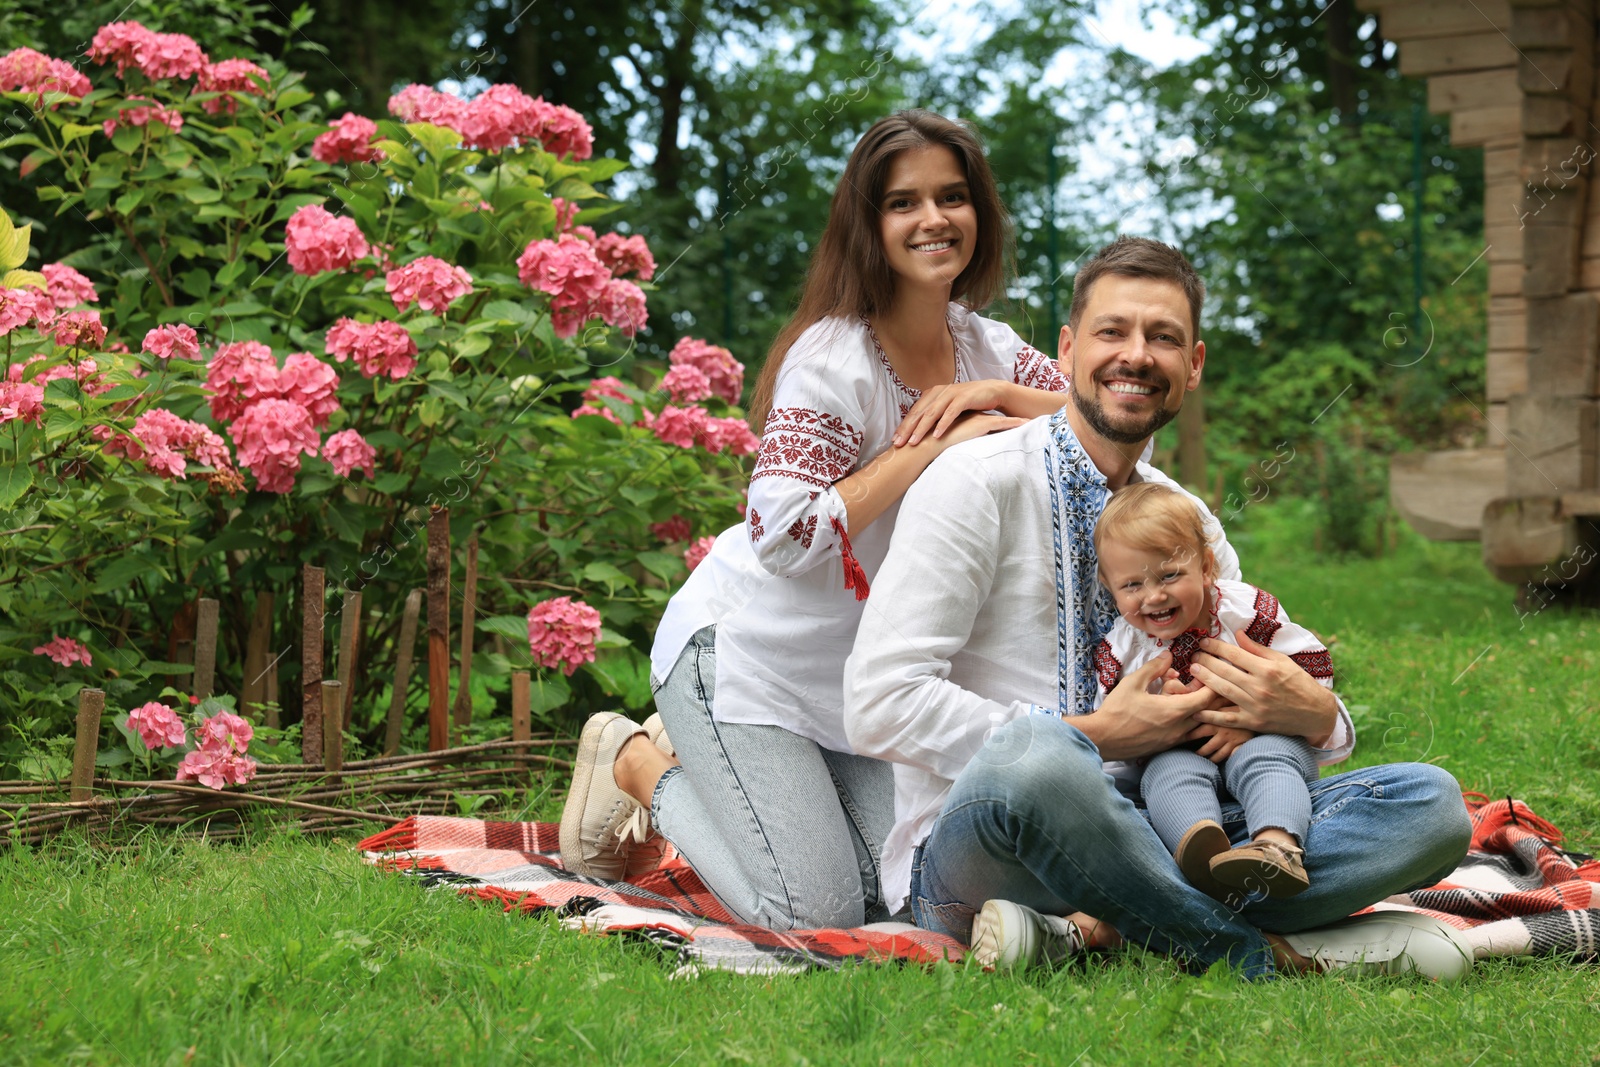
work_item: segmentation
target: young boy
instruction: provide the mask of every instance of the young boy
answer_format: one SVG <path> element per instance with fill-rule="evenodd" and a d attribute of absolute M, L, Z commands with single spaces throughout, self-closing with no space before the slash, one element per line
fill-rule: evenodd
<path fill-rule="evenodd" d="M 1136 482 L 1113 494 L 1094 531 L 1100 579 L 1114 596 L 1120 617 L 1093 653 L 1099 681 L 1096 708 L 1125 675 L 1170 649 L 1177 682 L 1191 685 L 1190 662 L 1205 636 L 1237 644 L 1236 631 L 1243 630 L 1251 640 L 1285 653 L 1330 690 L 1333 676 L 1330 655 L 1313 634 L 1289 621 L 1273 595 L 1244 583 L 1216 579 L 1214 560 L 1193 502 L 1161 484 Z M 1153 827 L 1190 884 L 1220 901 L 1237 892 L 1289 897 L 1310 886 L 1303 864 L 1311 813 L 1309 790 L 1320 774 L 1313 750 L 1305 739 L 1223 728 L 1191 749 L 1173 749 L 1148 758 L 1139 786 Z M 1250 840 L 1235 848 L 1221 825 L 1221 786 L 1244 808 Z"/>

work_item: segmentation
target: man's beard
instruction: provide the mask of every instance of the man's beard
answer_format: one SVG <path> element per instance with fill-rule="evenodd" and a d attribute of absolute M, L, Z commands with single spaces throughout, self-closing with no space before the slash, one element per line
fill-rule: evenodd
<path fill-rule="evenodd" d="M 1131 427 L 1113 423 L 1097 397 L 1093 394 L 1085 395 L 1074 380 L 1071 391 L 1073 401 L 1079 413 L 1096 433 L 1107 440 L 1119 444 L 1141 444 L 1174 418 L 1177 412 L 1161 407 L 1143 422 Z M 1123 370 L 1118 376 L 1154 386 L 1164 394 L 1167 390 L 1167 383 L 1150 374 L 1138 374 Z"/>

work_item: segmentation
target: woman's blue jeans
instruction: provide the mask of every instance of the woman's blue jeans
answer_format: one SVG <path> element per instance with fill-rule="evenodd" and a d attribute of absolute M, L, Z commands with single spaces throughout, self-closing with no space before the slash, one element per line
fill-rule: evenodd
<path fill-rule="evenodd" d="M 1291 899 L 1252 899 L 1236 912 L 1189 885 L 1141 812 L 1111 784 L 1095 745 L 1068 721 L 1037 714 L 1016 719 L 996 731 L 958 777 L 931 831 L 914 858 L 910 902 L 917 925 L 968 941 L 974 913 L 990 898 L 1004 898 L 1052 915 L 1083 911 L 1113 925 L 1126 940 L 1181 959 L 1195 971 L 1225 959 L 1253 978 L 1273 974 L 1272 954 L 1262 931 L 1286 933 L 1324 926 L 1391 895 L 1437 882 L 1454 870 L 1466 853 L 1472 831 L 1458 785 L 1449 773 L 1428 764 L 1395 764 L 1369 767 L 1322 779 L 1312 789 L 1311 846 L 1305 860 L 1311 888 Z M 1237 804 L 1225 804 L 1223 825 L 1236 843 L 1249 835 Z"/>

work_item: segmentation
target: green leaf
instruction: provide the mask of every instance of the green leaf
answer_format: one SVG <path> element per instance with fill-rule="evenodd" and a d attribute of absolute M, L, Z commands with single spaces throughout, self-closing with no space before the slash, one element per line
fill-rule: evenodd
<path fill-rule="evenodd" d="M 469 359 L 480 355 L 489 349 L 492 342 L 490 337 L 483 333 L 473 333 L 462 338 L 455 348 L 455 353 L 458 358 Z"/>
<path fill-rule="evenodd" d="M 595 662 L 584 665 L 584 669 L 601 684 L 602 689 L 609 695 L 621 697 L 625 706 L 630 710 L 646 706 L 652 699 L 649 673 L 650 661 L 632 646 L 624 649 L 610 649 L 598 651 Z"/>
<path fill-rule="evenodd" d="M 146 189 L 142 187 L 138 187 L 119 196 L 114 203 L 113 208 L 117 214 L 126 215 L 131 213 L 143 201 Z"/>
<path fill-rule="evenodd" d="M 469 410 L 471 406 L 470 400 L 464 392 L 452 384 L 431 379 L 428 384 L 428 390 L 431 395 L 445 398 L 449 400 L 459 408 L 463 410 Z"/>
<path fill-rule="evenodd" d="M 598 182 L 609 178 L 627 168 L 629 164 L 626 160 L 613 157 L 599 157 L 579 164 L 579 174 L 589 182 Z"/>
<path fill-rule="evenodd" d="M 21 265 L 27 258 L 31 226 L 16 228 L 5 211 L 0 210 L 0 272 L 8 271 Z"/>
<path fill-rule="evenodd" d="M 243 259 L 235 259 L 223 265 L 216 273 L 215 282 L 220 287 L 230 286 L 244 271 L 246 264 Z"/>
<path fill-rule="evenodd" d="M 125 125 L 115 131 L 112 137 L 113 146 L 121 152 L 131 154 L 143 142 L 144 134 L 141 128 L 129 125 Z"/>
<path fill-rule="evenodd" d="M 219 202 L 222 198 L 221 190 L 207 186 L 196 186 L 185 189 L 183 195 L 190 202 L 196 204 L 209 204 Z"/>
<path fill-rule="evenodd" d="M 37 147 L 44 147 L 43 143 L 35 134 L 19 133 L 0 141 L 0 149 L 21 145 L 27 145 Z M 86 127 L 91 131 L 96 127 Z"/>
<path fill-rule="evenodd" d="M 61 130 L 63 141 L 63 146 L 70 144 L 79 139 L 87 137 L 101 130 L 101 126 L 70 123 L 63 123 Z"/>
<path fill-rule="evenodd" d="M 636 558 L 647 571 L 664 581 L 671 582 L 675 581 L 683 575 L 686 569 L 686 563 L 682 556 L 650 550 L 639 553 Z"/>
<path fill-rule="evenodd" d="M 588 564 L 582 572 L 583 581 L 596 582 L 607 584 L 608 592 L 613 592 L 618 585 L 631 587 L 635 584 L 632 579 L 612 564 L 601 561 L 595 561 Z"/>
<path fill-rule="evenodd" d="M 532 715 L 543 717 L 549 712 L 566 704 L 571 698 L 571 688 L 566 678 L 559 674 L 553 673 L 548 676 L 541 674 L 536 676 L 531 680 L 530 691 L 530 710 Z M 525 623 L 521 640 L 526 644 L 527 637 Z"/>
<path fill-rule="evenodd" d="M 406 123 L 405 128 L 412 138 L 435 160 L 441 160 L 461 142 L 461 136 L 457 131 L 426 123 Z"/>
<path fill-rule="evenodd" d="M 22 495 L 33 483 L 33 474 L 31 466 L 25 465 L 0 467 L 0 508 L 11 508 Z"/>
<path fill-rule="evenodd" d="M 304 89 L 297 88 L 280 92 L 276 98 L 275 103 L 278 110 L 285 111 L 297 107 L 314 99 L 314 94 Z"/>
<path fill-rule="evenodd" d="M 499 615 L 479 619 L 475 624 L 476 628 L 502 637 L 510 641 L 525 643 L 528 639 L 528 623 L 525 616 L 509 615 Z"/>
<path fill-rule="evenodd" d="M 502 320 L 524 325 L 533 319 L 533 313 L 520 302 L 506 299 L 498 299 L 487 302 L 479 313 L 479 320 Z"/>

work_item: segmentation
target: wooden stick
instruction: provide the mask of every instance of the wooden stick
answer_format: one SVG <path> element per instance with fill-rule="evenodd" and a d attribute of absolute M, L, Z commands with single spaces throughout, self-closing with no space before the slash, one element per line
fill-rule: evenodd
<path fill-rule="evenodd" d="M 453 712 L 452 743 L 459 743 L 465 727 L 470 724 L 472 708 L 469 686 L 474 636 L 475 608 L 478 568 L 478 535 L 475 530 L 470 536 L 467 547 L 467 563 L 462 608 L 460 659 L 458 686 Z"/>
<path fill-rule="evenodd" d="M 448 508 L 434 507 L 427 526 L 427 587 L 429 698 L 429 750 L 436 751 L 448 747 L 449 721 L 449 617 L 450 537 Z"/>
<path fill-rule="evenodd" d="M 387 723 L 384 750 L 385 756 L 392 756 L 398 752 L 403 726 L 404 713 L 409 687 L 417 626 L 420 612 L 422 589 L 413 589 L 408 593 L 404 608 L 397 652 L 397 663 Z"/>
<path fill-rule="evenodd" d="M 342 706 L 342 683 L 336 680 L 324 680 L 321 684 L 322 705 L 324 712 L 322 717 L 323 737 L 323 766 L 333 781 L 338 782 L 343 763 L 343 721 L 339 710 Z"/>
<path fill-rule="evenodd" d="M 266 703 L 265 679 L 269 672 L 269 653 L 272 637 L 272 623 L 274 594 L 264 591 L 257 594 L 245 644 L 243 684 L 240 693 L 240 714 L 248 715 L 250 705 Z"/>
<path fill-rule="evenodd" d="M 531 676 L 529 671 L 514 671 L 512 675 L 512 739 L 519 741 L 527 741 L 531 735 L 531 701 L 530 696 Z M 520 754 L 526 752 L 526 746 L 515 750 Z"/>
<path fill-rule="evenodd" d="M 307 564 L 303 567 L 302 600 L 302 758 L 305 763 L 319 765 L 322 761 L 323 734 L 322 711 L 324 580 L 324 569 Z"/>
<path fill-rule="evenodd" d="M 361 619 L 362 595 L 359 590 L 345 593 L 341 615 L 338 671 L 342 697 L 340 705 L 331 706 L 324 702 L 324 715 L 334 715 L 339 719 L 342 729 L 348 728 L 349 696 L 353 691 L 354 680 L 354 668 L 358 647 L 358 633 Z"/>
<path fill-rule="evenodd" d="M 204 787 L 194 787 L 168 782 L 147 783 L 149 788 L 165 791 L 204 795 L 221 798 L 307 810 L 330 815 L 367 819 L 392 825 L 404 820 L 398 817 L 368 813 L 353 809 L 344 809 L 312 804 L 306 802 L 242 792 L 221 792 Z"/>
<path fill-rule="evenodd" d="M 213 694 L 219 609 L 219 603 L 215 598 L 199 598 L 195 647 L 194 694 L 204 700 Z"/>
<path fill-rule="evenodd" d="M 87 801 L 94 795 L 92 786 L 101 719 L 104 707 L 105 695 L 104 690 L 87 688 L 79 691 L 79 704 L 72 774 L 71 799 L 75 801 Z"/>

